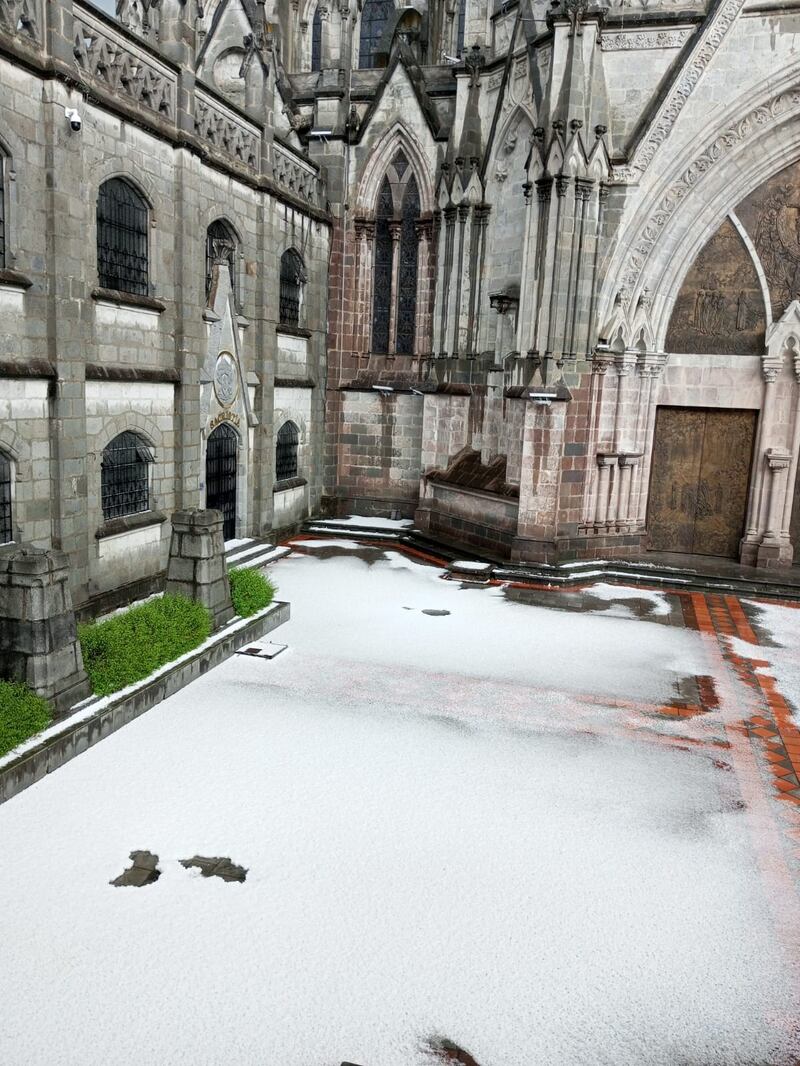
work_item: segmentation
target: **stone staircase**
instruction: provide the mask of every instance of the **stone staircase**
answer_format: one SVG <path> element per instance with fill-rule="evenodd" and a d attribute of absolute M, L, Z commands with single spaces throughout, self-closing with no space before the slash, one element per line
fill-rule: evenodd
<path fill-rule="evenodd" d="M 284 546 L 276 546 L 272 542 L 258 538 L 247 538 L 239 540 L 226 542 L 226 563 L 229 570 L 234 568 L 259 569 L 289 554 L 292 549 Z"/>

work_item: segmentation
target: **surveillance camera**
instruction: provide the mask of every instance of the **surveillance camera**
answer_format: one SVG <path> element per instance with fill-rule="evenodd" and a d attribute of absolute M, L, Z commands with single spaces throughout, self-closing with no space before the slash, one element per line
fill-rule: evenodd
<path fill-rule="evenodd" d="M 82 127 L 82 120 L 77 110 L 73 108 L 65 108 L 65 115 L 69 123 L 72 130 L 76 132 L 80 131 Z"/>

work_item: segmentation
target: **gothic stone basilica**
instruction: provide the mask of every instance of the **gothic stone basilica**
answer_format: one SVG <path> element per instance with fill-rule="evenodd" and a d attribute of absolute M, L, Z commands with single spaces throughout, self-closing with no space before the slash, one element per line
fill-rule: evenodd
<path fill-rule="evenodd" d="M 760 567 L 791 566 L 800 538 L 797 468 L 800 422 L 800 8 L 788 0 L 202 0 L 0 0 L 0 540 L 63 548 L 70 556 L 74 600 L 85 611 L 156 589 L 164 572 L 174 509 L 210 506 L 223 511 L 226 537 L 268 536 L 295 528 L 312 514 L 405 514 L 432 538 L 502 560 L 547 562 L 671 552 L 725 557 Z"/>

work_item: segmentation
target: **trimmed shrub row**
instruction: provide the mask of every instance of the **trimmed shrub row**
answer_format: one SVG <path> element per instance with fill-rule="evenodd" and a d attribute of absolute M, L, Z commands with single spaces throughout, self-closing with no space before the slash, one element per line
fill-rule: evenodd
<path fill-rule="evenodd" d="M 234 568 L 229 573 L 232 602 L 236 613 L 242 617 L 248 617 L 263 609 L 271 603 L 274 597 L 276 589 L 272 582 L 261 573 L 252 569 Z"/>
<path fill-rule="evenodd" d="M 211 634 L 211 616 L 204 606 L 179 596 L 164 595 L 105 621 L 79 626 L 79 636 L 86 670 L 91 682 L 93 692 L 99 695 L 111 694 L 147 677 L 161 667 L 198 647 Z"/>
<path fill-rule="evenodd" d="M 48 702 L 21 683 L 0 680 L 0 758 L 30 737 L 46 728 L 52 722 L 51 712 Z"/>

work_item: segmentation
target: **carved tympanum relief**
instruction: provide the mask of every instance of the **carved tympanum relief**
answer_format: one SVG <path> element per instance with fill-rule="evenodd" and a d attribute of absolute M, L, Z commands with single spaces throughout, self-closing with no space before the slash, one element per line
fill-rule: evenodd
<path fill-rule="evenodd" d="M 675 305 L 666 340 L 666 350 L 677 352 L 734 354 L 745 353 L 760 354 L 764 351 L 766 320 L 763 291 L 753 258 L 729 217 L 698 255 L 685 280 Z M 778 320 L 792 299 L 800 297 L 800 166 L 799 162 L 786 168 L 761 185 L 737 206 L 735 216 L 751 241 L 768 287 L 772 320 Z"/>
<path fill-rule="evenodd" d="M 712 353 L 756 354 L 764 350 L 766 323 L 763 297 L 755 267 L 742 239 L 730 220 L 726 219 L 717 232 L 699 254 L 689 272 L 679 294 L 670 323 L 665 346 L 667 351 L 705 354 Z"/>

